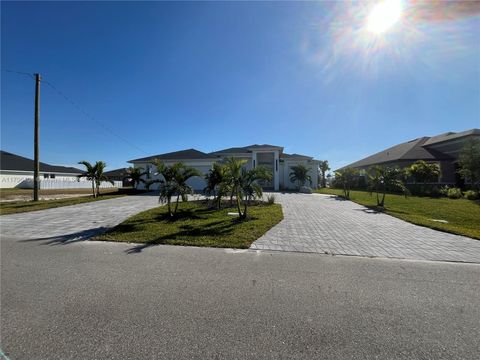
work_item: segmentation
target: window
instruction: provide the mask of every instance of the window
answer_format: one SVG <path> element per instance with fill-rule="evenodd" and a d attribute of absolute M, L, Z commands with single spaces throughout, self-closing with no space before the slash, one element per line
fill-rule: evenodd
<path fill-rule="evenodd" d="M 48 179 L 49 175 L 50 174 L 45 174 L 47 173 L 43 174 L 44 179 Z"/>
<path fill-rule="evenodd" d="M 50 178 L 54 179 L 55 178 L 55 174 L 50 174 Z"/>
<path fill-rule="evenodd" d="M 276 170 L 278 173 L 278 158 L 276 161 Z"/>
<path fill-rule="evenodd" d="M 256 166 L 256 160 L 253 160 L 253 168 L 257 167 Z"/>

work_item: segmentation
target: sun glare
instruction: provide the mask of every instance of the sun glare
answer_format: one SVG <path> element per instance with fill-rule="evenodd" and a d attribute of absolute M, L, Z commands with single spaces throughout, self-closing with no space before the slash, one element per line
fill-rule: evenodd
<path fill-rule="evenodd" d="M 368 31 L 377 34 L 383 33 L 393 26 L 400 18 L 402 13 L 402 0 L 384 0 L 374 6 L 370 13 L 368 17 L 367 26 Z"/>

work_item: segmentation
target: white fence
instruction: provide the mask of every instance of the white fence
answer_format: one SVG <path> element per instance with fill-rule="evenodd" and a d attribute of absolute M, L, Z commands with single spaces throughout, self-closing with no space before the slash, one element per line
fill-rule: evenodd
<path fill-rule="evenodd" d="M 54 179 L 40 179 L 40 189 L 85 189 L 93 187 L 91 181 L 74 181 Z M 114 181 L 113 184 L 104 180 L 100 185 L 100 188 L 111 188 L 115 187 L 119 188 L 122 187 L 122 181 Z M 29 188 L 33 189 L 33 179 L 26 179 L 20 183 L 16 188 Z"/>

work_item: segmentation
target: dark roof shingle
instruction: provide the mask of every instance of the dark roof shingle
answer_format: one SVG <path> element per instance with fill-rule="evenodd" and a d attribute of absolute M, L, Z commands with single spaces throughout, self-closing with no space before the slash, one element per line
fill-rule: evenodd
<path fill-rule="evenodd" d="M 189 149 L 162 154 L 140 158 L 128 161 L 129 163 L 138 162 L 153 161 L 154 159 L 165 160 L 178 160 L 201 159 L 211 159 L 215 158 L 215 156 L 202 152 L 192 148 L 193 149 Z"/>
<path fill-rule="evenodd" d="M 34 160 L 20 156 L 15 154 L 0 150 L 0 170 L 25 171 L 33 171 L 34 167 Z M 74 174 L 78 174 L 82 173 L 82 170 L 73 167 L 69 167 L 47 164 L 40 161 L 40 171 L 43 172 L 61 173 Z"/>

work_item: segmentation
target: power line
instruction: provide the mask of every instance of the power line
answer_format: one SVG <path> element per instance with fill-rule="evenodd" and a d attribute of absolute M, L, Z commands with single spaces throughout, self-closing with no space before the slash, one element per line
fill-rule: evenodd
<path fill-rule="evenodd" d="M 112 130 L 107 126 L 95 118 L 87 112 L 82 108 L 75 102 L 61 91 L 54 85 L 50 81 L 43 80 L 42 82 L 46 84 L 52 88 L 56 93 L 62 97 L 73 106 L 80 112 L 85 116 L 99 125 L 105 130 L 114 136 L 123 141 L 132 147 L 145 154 L 147 154 L 147 152 L 140 148 L 123 137 L 119 135 Z"/>
<path fill-rule="evenodd" d="M 42 78 L 42 83 L 44 83 L 51 87 L 56 93 L 62 97 L 73 106 L 80 112 L 89 119 L 95 122 L 112 135 L 123 141 L 132 147 L 145 154 L 147 154 L 147 152 L 137 146 L 128 140 L 121 136 L 116 133 L 107 126 L 98 120 L 88 113 L 70 98 L 62 92 L 54 85 L 50 82 Z M 29 73 L 7 69 L 2 69 L 2 71 L 28 76 L 35 80 L 34 75 Z"/>
<path fill-rule="evenodd" d="M 33 79 L 35 79 L 34 75 L 30 73 L 18 71 L 7 69 L 0 69 L 5 72 L 14 73 L 22 75 L 25 75 L 31 77 Z"/>

